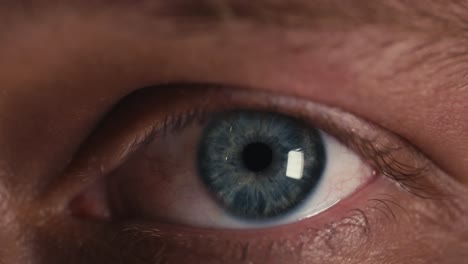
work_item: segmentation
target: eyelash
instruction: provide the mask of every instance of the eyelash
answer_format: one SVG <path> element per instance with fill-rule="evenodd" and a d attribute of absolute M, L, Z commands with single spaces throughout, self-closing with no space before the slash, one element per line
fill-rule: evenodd
<path fill-rule="evenodd" d="M 386 135 L 392 135 L 378 127 L 373 126 L 351 115 L 334 108 L 319 106 L 312 110 L 303 106 L 311 103 L 300 99 L 238 89 L 229 89 L 229 87 L 197 84 L 174 84 L 167 88 L 167 93 L 160 87 L 144 89 L 122 101 L 122 105 L 117 105 L 108 118 L 116 117 L 117 120 L 128 119 L 132 120 L 122 124 L 118 121 L 117 130 L 111 125 L 112 131 L 119 131 L 119 127 L 126 128 L 123 135 L 131 134 L 130 138 L 126 137 L 127 144 L 118 152 L 121 159 L 118 163 L 122 163 L 132 153 L 142 148 L 154 140 L 162 138 L 169 133 L 176 133 L 197 122 L 204 125 L 213 113 L 230 110 L 246 109 L 278 112 L 289 115 L 304 121 L 334 137 L 339 141 L 360 155 L 362 159 L 373 167 L 376 175 L 387 177 L 407 191 L 417 196 L 424 197 L 430 196 L 429 185 L 425 185 L 423 176 L 426 166 L 419 166 L 420 162 L 414 162 L 414 166 L 401 162 L 397 157 L 401 156 L 399 152 L 409 153 L 410 161 L 418 156 L 417 151 L 412 148 L 410 144 L 393 136 L 386 140 Z M 303 232 L 312 233 L 310 238 L 316 240 L 333 251 L 334 240 L 340 240 L 338 233 L 347 233 L 346 228 L 353 228 L 359 230 L 359 234 L 366 238 L 371 229 L 369 217 L 375 215 L 369 213 L 367 209 L 381 212 L 387 218 L 391 220 L 395 214 L 392 210 L 397 207 L 404 210 L 392 197 L 385 196 L 380 198 L 368 199 L 368 207 L 363 211 L 354 205 L 348 205 L 349 213 L 346 217 L 341 216 L 334 220 L 327 220 L 323 227 L 319 229 L 308 227 Z M 145 222 L 117 222 L 118 235 L 111 243 L 117 242 L 130 253 L 143 251 L 143 255 L 159 255 L 163 252 L 154 252 L 165 239 L 172 240 L 185 244 L 184 239 L 190 240 L 190 235 L 184 235 L 183 229 L 177 234 L 166 234 L 155 228 L 154 224 Z M 161 116 L 154 118 L 144 110 L 139 109 L 145 105 L 158 103 L 150 99 L 146 103 L 139 100 L 153 93 L 163 102 L 159 103 L 170 105 L 172 110 Z M 336 121 L 343 115 L 352 116 L 358 126 L 368 127 L 379 132 L 377 136 L 364 136 L 359 127 L 347 126 Z M 147 120 L 142 127 L 137 125 L 138 129 L 127 128 L 128 122 L 137 122 L 140 118 L 144 119 L 145 115 Z M 121 118 L 133 108 L 127 109 L 127 103 L 133 99 L 133 107 L 137 108 L 136 112 Z M 187 104 L 181 107 L 173 106 L 185 96 L 189 98 Z M 327 109 L 314 118 L 310 115 L 317 109 Z M 249 246 L 249 242 L 241 239 L 239 247 L 244 248 Z M 251 102 L 252 94 L 261 99 L 261 103 Z M 232 98 L 228 95 L 232 92 L 237 94 L 239 98 Z M 169 94 L 169 103 L 162 99 Z M 104 136 L 98 134 L 96 143 Z M 162 113 L 161 108 L 150 110 Z M 192 99 L 190 95 L 196 95 L 198 99 Z M 276 243 L 273 238 L 269 243 Z M 213 239 L 217 236 L 212 233 Z M 289 105 L 302 105 L 292 107 Z"/>
<path fill-rule="evenodd" d="M 399 161 L 394 154 L 400 150 L 409 151 L 415 156 L 418 152 L 413 150 L 408 142 L 404 142 L 397 147 L 392 147 L 377 143 L 378 138 L 368 139 L 358 135 L 351 129 L 345 129 L 336 124 L 329 116 L 323 113 L 322 118 L 324 126 L 328 128 L 325 132 L 329 133 L 339 141 L 358 153 L 361 157 L 373 167 L 374 173 L 389 178 L 398 184 L 405 190 L 412 194 L 421 198 L 430 198 L 438 193 L 430 185 L 425 183 L 421 179 L 427 169 L 426 164 L 412 166 Z M 195 108 L 175 114 L 170 114 L 165 116 L 162 123 L 158 123 L 154 125 L 145 133 L 136 138 L 129 146 L 129 149 L 137 149 L 142 145 L 146 145 L 157 137 L 163 137 L 168 133 L 176 133 L 197 122 L 203 126 L 210 117 L 213 112 L 228 110 L 245 109 L 242 105 L 226 107 L 229 103 L 220 103 L 213 111 L 213 105 Z M 269 100 L 266 105 L 260 110 L 274 112 L 281 112 L 281 107 L 273 100 Z M 310 123 L 315 126 L 314 122 L 310 120 L 306 113 L 298 113 L 295 117 Z M 196 89 L 203 85 L 199 84 L 180 84 L 184 87 L 190 86 Z M 216 86 L 215 90 L 223 90 L 227 87 Z M 204 89 L 214 89 L 209 85 L 205 85 Z M 256 107 L 248 106 L 254 110 L 258 110 Z"/>

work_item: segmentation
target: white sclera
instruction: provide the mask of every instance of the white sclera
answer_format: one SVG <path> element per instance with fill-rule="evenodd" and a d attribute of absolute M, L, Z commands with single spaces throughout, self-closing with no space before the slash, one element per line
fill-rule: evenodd
<path fill-rule="evenodd" d="M 223 220 L 217 225 L 226 228 L 240 228 L 244 229 L 255 228 L 263 228 L 291 223 L 314 216 L 328 209 L 343 199 L 351 195 L 360 187 L 371 179 L 372 175 L 372 170 L 370 166 L 363 162 L 360 156 L 327 134 L 321 132 L 326 152 L 326 166 L 320 180 L 315 188 L 302 204 L 283 217 L 279 217 L 270 221 L 252 222 L 237 219 L 233 217 L 228 217 Z M 287 170 L 286 176 L 290 178 L 301 179 L 303 175 L 304 161 L 304 153 L 299 150 L 294 150 L 289 152 Z"/>
<path fill-rule="evenodd" d="M 159 219 L 184 225 L 223 229 L 257 229 L 293 223 L 316 215 L 331 207 L 354 193 L 372 178 L 372 168 L 361 159 L 359 155 L 339 142 L 333 137 L 321 132 L 326 154 L 326 161 L 325 168 L 317 184 L 301 204 L 283 216 L 261 221 L 243 220 L 228 214 L 222 206 L 217 203 L 210 192 L 196 174 L 197 170 L 196 163 L 192 158 L 197 156 L 197 141 L 202 131 L 202 127 L 196 127 L 181 133 L 167 136 L 163 142 L 157 140 L 142 157 L 137 156 L 119 170 L 122 182 L 125 186 L 126 196 L 133 209 L 150 218 Z M 303 180 L 306 172 L 304 168 L 308 159 L 303 149 L 294 149 L 289 152 L 285 177 L 296 180 Z M 158 190 L 144 193 L 140 190 Z"/>

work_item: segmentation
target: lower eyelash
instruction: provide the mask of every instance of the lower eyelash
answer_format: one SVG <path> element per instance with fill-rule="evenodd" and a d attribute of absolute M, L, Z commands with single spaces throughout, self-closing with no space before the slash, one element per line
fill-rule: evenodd
<path fill-rule="evenodd" d="M 293 236 L 276 239 L 261 237 L 251 240 L 247 239 L 241 240 L 239 238 L 231 240 L 219 239 L 213 230 L 211 236 L 202 237 L 181 233 L 168 233 L 161 229 L 142 224 L 131 224 L 123 229 L 116 237 L 127 251 L 141 259 L 153 263 L 167 258 L 171 253 L 170 247 L 175 247 L 178 253 L 191 254 L 198 256 L 210 256 L 210 259 L 215 259 L 224 263 L 243 263 L 247 261 L 253 261 L 257 258 L 265 261 L 269 258 L 277 260 L 283 258 L 289 261 L 294 260 L 298 263 L 304 258 L 310 257 L 304 256 L 304 252 L 314 249 L 311 253 L 321 256 L 328 261 L 333 257 L 345 253 L 342 248 L 346 247 L 348 251 L 356 250 L 367 242 L 367 238 L 371 229 L 368 217 L 362 209 L 352 209 L 349 214 L 338 221 L 330 223 L 319 229 L 308 227 Z M 145 252 L 146 256 L 142 256 L 137 252 Z M 200 249 L 195 245 L 203 245 Z M 264 255 L 258 257 L 259 252 Z"/>
<path fill-rule="evenodd" d="M 257 262 L 266 263 L 270 260 L 279 261 L 283 258 L 290 263 L 320 263 L 324 262 L 329 263 L 343 257 L 350 256 L 370 245 L 369 240 L 379 236 L 379 229 L 374 229 L 375 224 L 381 225 L 385 218 L 391 224 L 399 223 L 401 212 L 408 217 L 407 211 L 389 194 L 376 194 L 374 198 L 368 199 L 364 209 L 357 208 L 349 210 L 347 215 L 339 220 L 324 224 L 322 227 L 304 226 L 301 231 L 285 232 L 283 237 L 275 238 L 268 236 L 274 234 L 276 229 L 272 229 L 263 235 L 248 239 L 233 233 L 234 238 L 219 238 L 217 231 L 207 230 L 210 235 L 200 235 L 205 231 L 186 233 L 182 231 L 165 231 L 164 227 L 149 223 L 127 223 L 119 232 L 113 241 L 118 241 L 122 251 L 133 256 L 144 263 L 162 263 L 170 260 L 172 254 L 182 255 L 191 254 L 195 257 L 203 257 L 207 256 L 218 263 L 234 263 Z M 375 230 L 375 234 L 370 234 Z M 244 231 L 235 231 L 241 233 Z"/>

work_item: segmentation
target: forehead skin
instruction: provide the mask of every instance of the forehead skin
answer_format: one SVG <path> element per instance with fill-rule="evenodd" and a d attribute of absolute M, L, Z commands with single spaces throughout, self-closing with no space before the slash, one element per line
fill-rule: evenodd
<path fill-rule="evenodd" d="M 407 140 L 460 183 L 468 184 L 468 100 L 467 65 L 468 4 L 463 1 L 440 2 L 406 1 L 328 1 L 297 0 L 293 1 L 129 1 L 50 1 L 46 4 L 35 1 L 14 1 L 0 5 L 2 21 L 0 28 L 0 174 L 5 186 L 19 192 L 41 192 L 68 163 L 79 145 L 114 104 L 138 88 L 156 84 L 172 82 L 222 83 L 297 96 L 339 107 L 384 127 Z M 1 224 L 7 227 L 14 217 L 3 217 Z"/>

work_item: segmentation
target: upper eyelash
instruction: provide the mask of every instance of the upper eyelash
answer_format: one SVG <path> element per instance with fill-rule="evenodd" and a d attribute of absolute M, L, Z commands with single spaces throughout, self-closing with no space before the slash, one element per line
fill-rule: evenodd
<path fill-rule="evenodd" d="M 366 139 L 356 135 L 351 131 L 347 131 L 348 136 L 346 136 L 346 143 L 352 145 L 354 149 L 368 161 L 381 175 L 391 179 L 396 182 L 405 190 L 418 197 L 427 199 L 440 196 L 440 193 L 435 188 L 422 179 L 429 168 L 427 163 L 420 166 L 412 166 L 401 161 L 395 157 L 395 153 L 402 150 L 403 146 L 395 147 L 386 146 L 381 144 L 376 144 L 376 140 Z"/>
<path fill-rule="evenodd" d="M 397 147 L 393 147 L 388 145 L 380 144 L 378 138 L 363 138 L 351 129 L 347 128 L 342 128 L 331 121 L 332 119 L 325 114 L 324 117 L 326 125 L 332 128 L 338 140 L 355 151 L 368 162 L 373 166 L 374 170 L 381 175 L 390 179 L 397 183 L 406 191 L 420 198 L 431 199 L 443 195 L 439 191 L 426 181 L 424 181 L 425 173 L 429 171 L 429 162 L 415 166 L 405 163 L 394 157 L 398 151 L 409 151 L 416 156 L 420 156 L 419 152 L 412 148 L 411 144 L 400 138 L 398 140 L 405 142 Z M 303 114 L 302 119 L 308 119 Z"/>
<path fill-rule="evenodd" d="M 405 190 L 418 197 L 425 198 L 433 198 L 442 195 L 430 184 L 423 179 L 429 168 L 427 164 L 410 165 L 409 163 L 405 163 L 396 158 L 396 153 L 400 151 L 411 151 L 416 156 L 420 156 L 416 150 L 411 150 L 411 144 L 406 142 L 396 147 L 389 146 L 381 144 L 379 138 L 364 138 L 351 129 L 342 127 L 335 123 L 332 118 L 323 113 L 320 122 L 332 132 L 325 130 L 339 141 L 356 152 L 367 162 L 371 165 L 376 173 L 388 178 L 397 183 Z M 221 104 L 214 110 L 204 105 L 186 110 L 181 112 L 168 114 L 165 118 L 146 129 L 143 133 L 138 133 L 134 140 L 130 143 L 126 152 L 136 149 L 143 145 L 147 144 L 157 136 L 164 136 L 168 133 L 177 132 L 196 122 L 202 125 L 214 112 L 227 110 L 225 105 L 229 105 L 230 99 L 220 98 L 226 104 Z M 281 108 L 275 100 L 267 98 L 261 110 L 273 112 L 281 112 Z M 311 126 L 323 129 L 311 121 L 307 113 L 301 112 L 294 115 L 299 119 L 310 124 Z M 204 88 L 223 90 L 223 86 L 206 85 Z M 204 87 L 199 84 L 190 85 L 193 89 Z"/>
<path fill-rule="evenodd" d="M 342 138 L 338 139 L 356 151 L 370 163 L 378 173 L 398 183 L 404 189 L 414 195 L 423 198 L 429 198 L 435 195 L 436 191 L 429 185 L 423 184 L 420 179 L 427 170 L 427 166 L 417 167 L 406 164 L 400 161 L 394 157 L 394 153 L 400 150 L 403 147 L 393 148 L 389 146 L 381 145 L 376 144 L 377 140 L 365 139 L 353 132 L 348 130 L 344 130 L 333 125 L 340 133 Z M 145 141 L 150 141 L 156 136 L 160 134 L 164 135 L 169 132 L 176 132 L 185 128 L 195 122 L 202 124 L 209 118 L 210 113 L 202 109 L 193 109 L 193 110 L 175 115 L 166 116 L 161 127 L 154 127 L 151 132 L 147 137 Z M 278 107 L 272 107 L 271 111 L 278 111 Z"/>
<path fill-rule="evenodd" d="M 394 157 L 394 153 L 400 149 L 383 146 L 378 147 L 371 141 L 363 139 L 359 139 L 359 143 L 356 143 L 360 153 L 367 156 L 382 175 L 392 179 L 397 182 L 407 191 L 421 198 L 426 198 L 428 194 L 433 192 L 433 189 L 428 185 L 423 184 L 420 179 L 427 170 L 427 166 L 419 167 L 411 166 L 400 161 Z M 367 153 L 375 153 L 371 157 Z"/>

